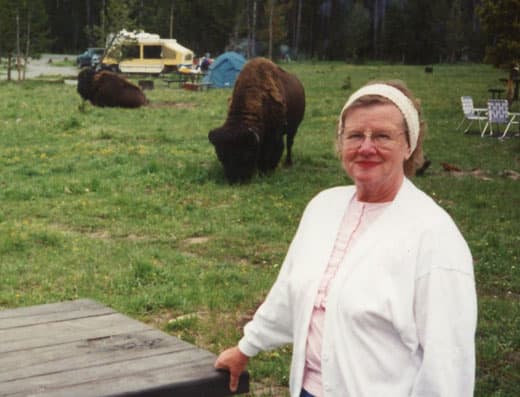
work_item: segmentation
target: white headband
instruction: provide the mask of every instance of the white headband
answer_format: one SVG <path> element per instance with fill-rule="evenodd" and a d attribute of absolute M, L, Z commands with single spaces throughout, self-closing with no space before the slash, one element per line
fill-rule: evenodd
<path fill-rule="evenodd" d="M 341 134 L 343 127 L 343 114 L 355 101 L 364 96 L 373 95 L 384 97 L 388 99 L 396 105 L 403 115 L 407 125 L 408 129 L 410 144 L 410 153 L 413 153 L 417 145 L 420 127 L 418 112 L 411 100 L 402 92 L 398 89 L 386 84 L 372 84 L 362 87 L 351 95 L 341 111 L 339 123 L 338 134 Z"/>

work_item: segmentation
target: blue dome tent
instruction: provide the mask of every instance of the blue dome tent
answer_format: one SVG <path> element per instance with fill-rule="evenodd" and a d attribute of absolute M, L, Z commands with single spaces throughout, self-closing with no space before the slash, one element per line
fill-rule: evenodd
<path fill-rule="evenodd" d="M 225 52 L 216 58 L 210 66 L 209 68 L 208 75 L 204 77 L 203 82 L 206 83 L 210 83 L 217 88 L 234 87 L 233 86 L 238 75 L 246 62 L 246 59 L 240 54 L 236 52 Z"/>

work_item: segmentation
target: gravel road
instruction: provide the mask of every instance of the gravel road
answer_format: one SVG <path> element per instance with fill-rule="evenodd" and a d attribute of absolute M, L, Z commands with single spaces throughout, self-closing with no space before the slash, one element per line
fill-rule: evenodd
<path fill-rule="evenodd" d="M 44 76 L 77 76 L 79 69 L 73 66 L 54 66 L 52 63 L 64 61 L 66 58 L 70 61 L 75 61 L 77 55 L 63 54 L 44 54 L 38 59 L 30 59 L 26 71 L 26 79 Z M 6 78 L 6 74 L 3 70 L 0 74 L 0 79 L 5 80 Z M 17 73 L 15 69 L 12 73 L 12 79 L 17 79 Z"/>

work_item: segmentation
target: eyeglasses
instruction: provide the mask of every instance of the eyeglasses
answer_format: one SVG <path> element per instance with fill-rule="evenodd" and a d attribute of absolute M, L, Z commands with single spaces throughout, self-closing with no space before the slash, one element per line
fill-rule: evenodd
<path fill-rule="evenodd" d="M 377 132 L 370 134 L 365 134 L 358 132 L 350 132 L 342 134 L 343 143 L 347 149 L 358 149 L 362 145 L 364 141 L 368 138 L 375 147 L 379 149 L 389 149 L 395 147 L 398 143 L 397 137 L 406 133 L 403 132 L 393 135 L 387 132 Z"/>

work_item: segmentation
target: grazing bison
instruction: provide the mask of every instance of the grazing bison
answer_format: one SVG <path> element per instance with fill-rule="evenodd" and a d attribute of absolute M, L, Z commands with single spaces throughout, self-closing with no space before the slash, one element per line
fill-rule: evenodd
<path fill-rule="evenodd" d="M 78 75 L 78 82 L 77 91 L 84 100 L 88 100 L 94 105 L 102 107 L 117 107 L 134 108 L 139 107 L 147 103 L 147 99 L 141 89 L 124 78 L 112 72 L 106 71 L 101 71 L 97 72 L 90 68 L 84 68 Z"/>
<path fill-rule="evenodd" d="M 248 181 L 256 170 L 266 173 L 276 168 L 283 154 L 285 133 L 287 150 L 285 164 L 292 165 L 291 150 L 295 134 L 304 114 L 305 106 L 305 95 L 303 86 L 298 79 L 265 58 L 256 58 L 246 64 L 236 80 L 225 124 L 209 132 L 209 140 L 214 145 L 218 159 L 222 163 L 227 180 L 231 183 Z"/>

